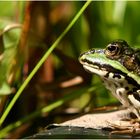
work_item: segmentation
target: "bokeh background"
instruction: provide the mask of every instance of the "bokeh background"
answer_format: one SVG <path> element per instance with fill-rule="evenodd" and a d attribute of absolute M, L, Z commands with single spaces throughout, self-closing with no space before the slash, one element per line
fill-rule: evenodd
<path fill-rule="evenodd" d="M 51 54 L 30 82 L 12 109 L 1 127 L 1 137 L 8 138 L 21 138 L 33 134 L 42 130 L 48 125 L 52 123 L 60 123 L 73 118 L 85 112 L 94 112 L 98 108 L 102 109 L 106 106 L 114 106 L 119 104 L 117 100 L 106 90 L 98 76 L 87 73 L 78 62 L 79 54 L 92 48 L 103 48 L 110 42 L 115 39 L 124 39 L 133 47 L 140 48 L 140 14 L 139 10 L 140 6 L 140 1 L 92 1 L 91 3 L 76 22 L 71 29 L 61 41 L 55 50 Z M 9 103 L 31 71 L 51 45 L 52 45 L 85 3 L 85 1 L 41 1 L 43 2 L 35 1 L 18 1 L 12 2 L 1 1 L 0 4 L 0 67 L 0 116 L 1 116 Z M 47 111 L 41 112 L 41 109 L 55 103 L 60 100 L 64 102 Z"/>

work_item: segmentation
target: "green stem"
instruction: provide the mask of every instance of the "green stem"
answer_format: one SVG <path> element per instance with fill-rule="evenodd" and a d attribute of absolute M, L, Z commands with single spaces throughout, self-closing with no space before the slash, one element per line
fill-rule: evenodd
<path fill-rule="evenodd" d="M 48 50 L 37 64 L 26 79 L 21 86 L 11 101 L 5 111 L 0 119 L 0 126 L 2 125 L 7 116 L 17 100 L 21 94 L 32 78 L 41 66 L 45 61 L 50 54 L 55 48 L 66 34 L 72 27 L 74 24 L 78 19 L 87 7 L 91 2 L 93 0 L 88 0 L 83 6 L 73 19 L 70 23 L 62 33 L 57 39 L 54 43 Z"/>

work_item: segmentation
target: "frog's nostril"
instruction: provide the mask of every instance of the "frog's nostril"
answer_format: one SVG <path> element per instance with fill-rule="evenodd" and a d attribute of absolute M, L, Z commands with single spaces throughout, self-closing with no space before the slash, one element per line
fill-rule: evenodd
<path fill-rule="evenodd" d="M 92 48 L 89 52 L 91 53 L 95 53 L 95 49 Z"/>
<path fill-rule="evenodd" d="M 81 54 L 80 55 L 81 58 L 83 55 L 87 55 L 95 52 L 95 49 L 92 49 L 88 51 Z"/>
<path fill-rule="evenodd" d="M 82 57 L 83 55 L 83 53 L 81 53 L 79 57 Z"/>

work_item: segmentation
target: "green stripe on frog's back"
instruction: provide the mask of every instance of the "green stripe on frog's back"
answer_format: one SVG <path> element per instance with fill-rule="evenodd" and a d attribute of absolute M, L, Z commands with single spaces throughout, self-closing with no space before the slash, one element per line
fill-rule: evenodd
<path fill-rule="evenodd" d="M 107 65 L 107 64 L 111 66 L 117 70 L 118 70 L 124 73 L 129 77 L 135 80 L 140 86 L 140 75 L 139 77 L 136 73 L 128 71 L 121 63 L 120 65 L 120 62 L 114 60 L 108 59 L 104 53 L 96 53 L 92 54 L 84 55 L 80 58 L 84 60 L 84 58 L 86 62 L 87 60 L 89 64 L 89 61 L 91 65 L 93 64 L 94 66 L 94 63 L 102 65 Z"/>

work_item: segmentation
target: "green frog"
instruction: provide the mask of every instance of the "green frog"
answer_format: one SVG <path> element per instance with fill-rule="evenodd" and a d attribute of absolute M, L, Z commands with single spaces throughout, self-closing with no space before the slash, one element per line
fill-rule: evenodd
<path fill-rule="evenodd" d="M 115 40 L 107 45 L 105 49 L 92 49 L 88 51 L 81 54 L 79 58 L 80 63 L 82 64 L 85 70 L 91 73 L 94 73 L 100 76 L 104 83 L 107 89 L 109 89 L 116 98 L 126 107 L 132 112 L 136 115 L 136 117 L 140 119 L 140 49 L 135 49 L 129 46 L 127 42 L 123 40 Z"/>

